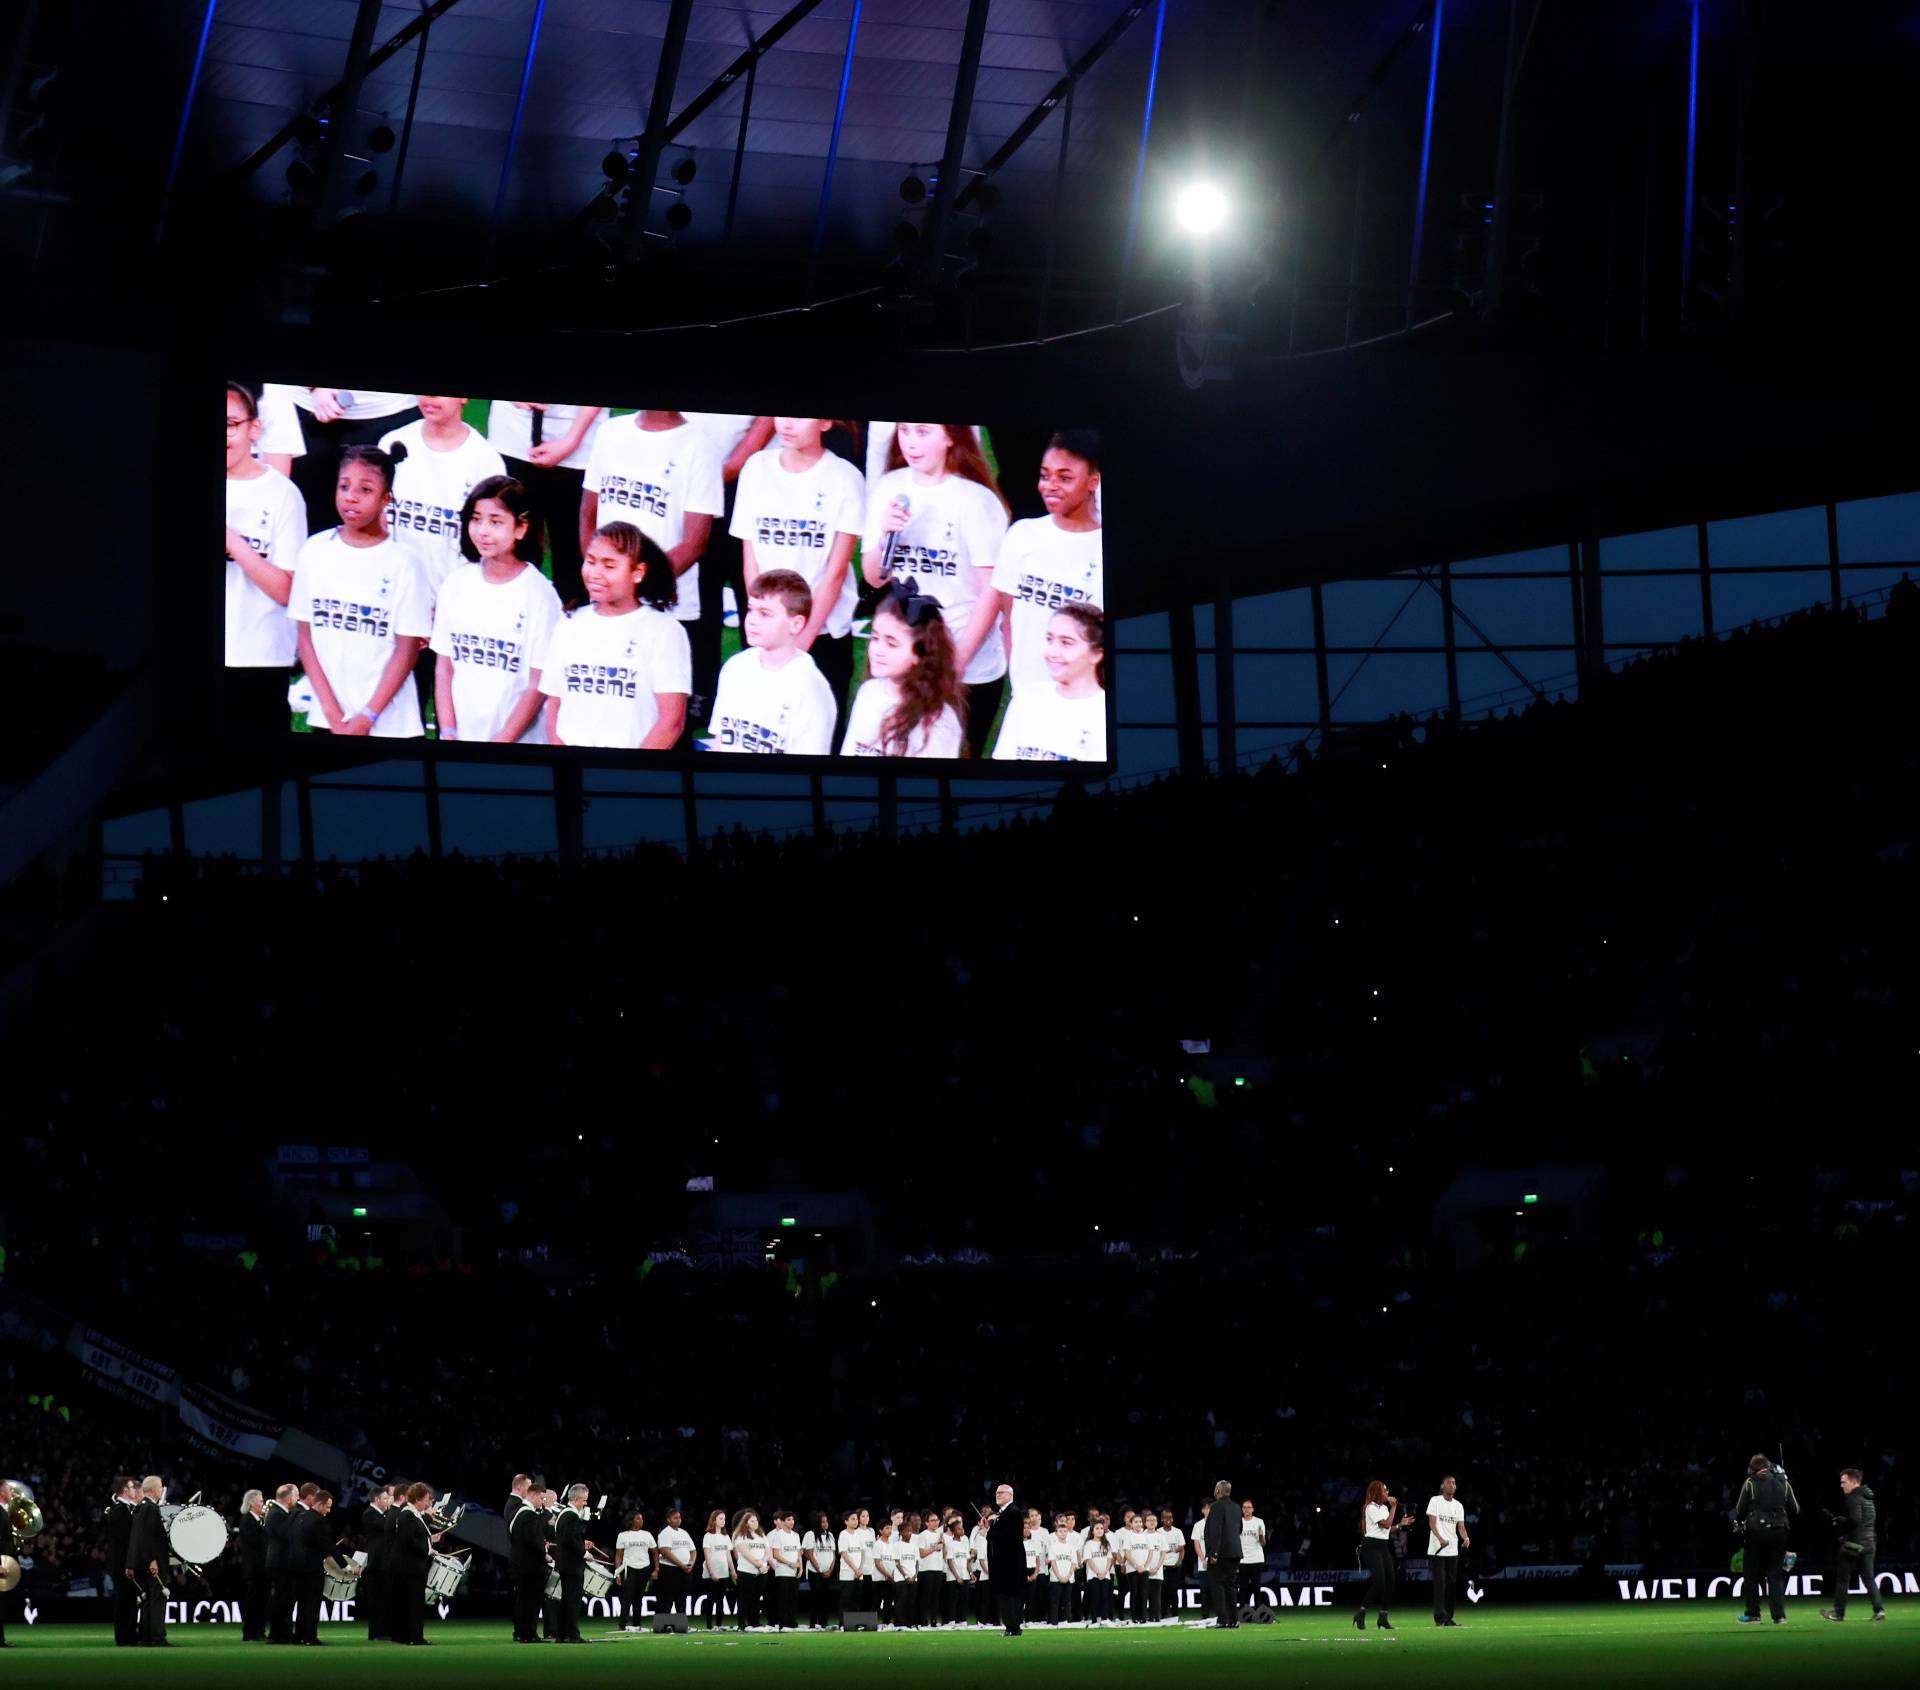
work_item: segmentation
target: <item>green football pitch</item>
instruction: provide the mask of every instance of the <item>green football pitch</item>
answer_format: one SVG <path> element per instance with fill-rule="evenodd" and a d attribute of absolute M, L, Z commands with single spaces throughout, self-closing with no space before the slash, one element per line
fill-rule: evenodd
<path fill-rule="evenodd" d="M 832 1686 L 836 1690 L 896 1690 L 905 1682 L 979 1688 L 1191 1684 L 1219 1690 L 1248 1686 L 1457 1687 L 1479 1690 L 1544 1686 L 1850 1685 L 1920 1683 L 1920 1611 L 1896 1601 L 1885 1623 L 1870 1625 L 1864 1605 L 1840 1626 L 1824 1622 L 1807 1602 L 1794 1605 L 1786 1625 L 1737 1626 L 1731 1603 L 1664 1608 L 1532 1607 L 1495 1614 L 1479 1608 L 1444 1632 L 1411 1607 L 1393 1633 L 1355 1632 L 1344 1614 L 1280 1614 L 1273 1625 L 1243 1626 L 1234 1636 L 1192 1627 L 1054 1632 L 1035 1626 L 1017 1641 L 991 1631 L 841 1635 L 837 1633 L 625 1635 L 589 1620 L 586 1649 L 511 1645 L 504 1622 L 429 1623 L 427 1654 L 364 1641 L 347 1626 L 322 1627 L 323 1654 L 243 1643 L 231 1628 L 175 1627 L 167 1652 L 115 1650 L 104 1627 L 9 1627 L 14 1649 L 0 1661 L 0 1679 L 52 1690 L 75 1687 L 253 1686 L 483 1687 L 632 1682 L 653 1686 Z"/>

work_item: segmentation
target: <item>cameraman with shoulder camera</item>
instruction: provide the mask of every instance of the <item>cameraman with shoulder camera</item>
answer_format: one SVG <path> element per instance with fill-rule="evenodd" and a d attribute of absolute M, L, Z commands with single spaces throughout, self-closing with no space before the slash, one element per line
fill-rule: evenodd
<path fill-rule="evenodd" d="M 1757 1454 L 1750 1459 L 1747 1479 L 1742 1487 L 1735 1511 L 1736 1528 L 1744 1531 L 1745 1612 L 1738 1617 L 1738 1624 L 1759 1623 L 1761 1581 L 1765 1579 L 1773 1624 L 1785 1623 L 1786 1613 L 1784 1600 L 1789 1522 L 1800 1513 L 1798 1503 L 1784 1473 L 1776 1471 L 1765 1455 Z"/>
<path fill-rule="evenodd" d="M 1836 1622 L 1843 1621 L 1850 1584 L 1856 1575 L 1861 1577 L 1872 1606 L 1872 1620 L 1883 1621 L 1886 1617 L 1882 1596 L 1875 1582 L 1876 1527 L 1877 1513 L 1871 1488 L 1865 1486 L 1860 1468 L 1843 1469 L 1839 1481 L 1844 1499 L 1843 1512 L 1827 1511 L 1829 1519 L 1840 1533 L 1835 1580 L 1834 1607 L 1820 1610 L 1823 1618 Z"/>

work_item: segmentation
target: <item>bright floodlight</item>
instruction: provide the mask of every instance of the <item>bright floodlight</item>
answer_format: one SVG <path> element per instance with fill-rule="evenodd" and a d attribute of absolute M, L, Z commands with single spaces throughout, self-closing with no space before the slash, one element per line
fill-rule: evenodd
<path fill-rule="evenodd" d="M 1228 204 L 1225 194 L 1213 183 L 1195 182 L 1181 190 L 1175 201 L 1175 215 L 1181 226 L 1189 232 L 1198 235 L 1208 235 L 1219 229 L 1226 219 Z"/>

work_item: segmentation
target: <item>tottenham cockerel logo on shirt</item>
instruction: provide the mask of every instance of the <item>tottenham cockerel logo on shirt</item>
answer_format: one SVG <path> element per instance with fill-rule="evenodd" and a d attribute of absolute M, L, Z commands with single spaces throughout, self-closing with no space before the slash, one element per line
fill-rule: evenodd
<path fill-rule="evenodd" d="M 956 544 L 954 520 L 948 519 L 942 525 L 938 543 L 907 540 L 903 530 L 894 552 L 894 571 L 896 575 L 912 574 L 924 578 L 957 580 L 962 561 L 961 548 Z"/>

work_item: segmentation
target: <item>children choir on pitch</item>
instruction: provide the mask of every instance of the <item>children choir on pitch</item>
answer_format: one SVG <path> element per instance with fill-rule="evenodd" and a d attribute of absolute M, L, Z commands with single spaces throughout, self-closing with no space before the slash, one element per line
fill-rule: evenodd
<path fill-rule="evenodd" d="M 979 425 L 921 421 L 869 424 L 871 477 L 853 462 L 863 425 L 826 418 L 742 416 L 491 401 L 485 436 L 464 420 L 467 398 L 227 384 L 225 706 L 230 721 L 256 729 L 290 725 L 290 701 L 310 732 L 660 751 L 684 743 L 715 753 L 1105 761 L 1106 665 L 1099 438 L 1087 429 L 1055 432 L 1037 462 L 1002 468 L 1033 478 L 1046 515 L 1014 521 Z M 723 591 L 732 589 L 743 648 L 720 663 Z"/>

